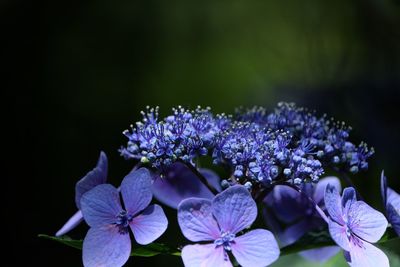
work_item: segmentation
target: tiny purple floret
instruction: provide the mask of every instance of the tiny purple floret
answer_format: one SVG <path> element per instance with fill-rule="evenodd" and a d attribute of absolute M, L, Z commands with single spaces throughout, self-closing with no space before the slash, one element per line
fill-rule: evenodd
<path fill-rule="evenodd" d="M 131 229 L 136 242 L 142 245 L 149 244 L 162 235 L 167 228 L 168 222 L 163 210 L 159 205 L 149 205 L 152 199 L 151 185 L 152 181 L 150 172 L 144 168 L 140 168 L 128 174 L 123 180 L 121 184 L 120 191 L 116 188 L 109 184 L 102 184 L 97 186 L 83 195 L 80 203 L 83 216 L 90 228 L 83 242 L 83 263 L 85 267 L 106 266 L 121 266 L 126 263 L 131 252 L 131 242 L 129 234 L 129 228 Z M 124 206 L 121 205 L 120 196 L 121 194 Z"/>
<path fill-rule="evenodd" d="M 377 242 L 382 236 L 385 233 L 388 223 L 384 215 L 371 207 L 362 201 L 357 201 L 354 188 L 350 187 L 344 189 L 341 197 L 335 187 L 327 185 L 324 198 L 326 207 L 330 217 L 329 222 L 329 231 L 332 238 L 344 251 L 344 255 L 350 266 L 355 267 L 389 267 L 389 262 L 387 257 L 382 251 L 371 244 Z"/>
<path fill-rule="evenodd" d="M 202 244 L 186 245 L 182 250 L 182 259 L 186 267 L 233 267 L 228 253 L 232 253 L 238 263 L 244 267 L 263 267 L 268 265 L 275 261 L 279 257 L 280 251 L 277 243 L 271 232 L 263 229 L 258 229 L 252 230 L 244 234 L 240 234 L 241 231 L 247 228 L 253 223 L 257 216 L 257 206 L 247 189 L 243 186 L 239 185 L 235 185 L 216 195 L 212 200 L 199 198 L 190 198 L 182 201 L 178 207 L 178 221 L 183 234 L 188 239 L 193 242 L 206 241 L 210 243 Z"/>

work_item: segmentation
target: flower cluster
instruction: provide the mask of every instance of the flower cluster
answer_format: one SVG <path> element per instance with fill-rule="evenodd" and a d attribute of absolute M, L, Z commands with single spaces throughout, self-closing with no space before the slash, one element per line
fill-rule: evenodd
<path fill-rule="evenodd" d="M 217 133 L 228 127 L 231 122 L 229 116 L 221 115 L 215 116 L 210 112 L 210 108 L 203 109 L 200 107 L 194 110 L 187 110 L 179 106 L 173 109 L 173 114 L 160 121 L 159 119 L 158 108 L 151 108 L 147 107 L 147 112 L 142 112 L 143 118 L 141 122 L 137 122 L 135 126 L 131 125 L 131 131 L 125 130 L 123 133 L 129 140 L 126 148 L 120 148 L 121 155 L 128 159 L 138 159 L 145 163 L 149 162 L 154 168 L 163 169 L 176 161 L 182 161 L 193 165 L 195 157 L 207 155 L 213 146 Z"/>
<path fill-rule="evenodd" d="M 214 164 L 228 165 L 232 171 L 232 179 L 228 182 L 224 181 L 227 185 L 239 183 L 251 188 L 255 183 L 266 187 L 272 184 L 277 180 L 284 181 L 288 180 L 297 185 L 307 182 L 317 182 L 327 166 L 341 171 L 355 173 L 368 168 L 368 159 L 373 153 L 373 149 L 369 149 L 365 143 L 361 143 L 358 147 L 348 140 L 351 128 L 339 123 L 329 120 L 325 116 L 319 117 L 303 108 L 298 108 L 292 103 L 279 103 L 274 112 L 268 113 L 264 108 L 256 107 L 246 110 L 238 110 L 235 115 L 213 115 L 209 108 L 203 109 L 199 107 L 194 110 L 189 110 L 179 107 L 173 110 L 173 114 L 160 121 L 157 108 L 147 108 L 147 112 L 142 112 L 143 119 L 130 129 L 123 132 L 128 139 L 128 145 L 120 149 L 121 155 L 128 159 L 136 159 L 148 164 L 162 172 L 170 165 L 177 161 L 193 165 L 196 158 L 208 155 L 212 156 Z"/>
<path fill-rule="evenodd" d="M 123 179 L 118 188 L 108 183 L 108 160 L 105 153 L 101 152 L 96 167 L 77 182 L 75 189 L 75 202 L 78 210 L 55 235 L 63 242 L 74 241 L 61 237 L 85 220 L 89 228 L 82 245 L 82 258 L 84 266 L 123 266 L 131 256 L 147 256 L 161 254 L 180 255 L 185 267 L 231 267 L 237 264 L 244 267 L 266 266 L 276 261 L 281 253 L 296 252 L 308 260 L 324 262 L 342 250 L 346 261 L 353 267 L 389 266 L 389 258 L 373 244 L 380 242 L 389 225 L 399 236 L 400 230 L 400 195 L 388 186 L 386 177 L 381 174 L 381 192 L 385 209 L 385 215 L 374 209 L 363 201 L 356 198 L 356 190 L 352 187 L 345 188 L 342 193 L 340 180 L 336 177 L 327 177 L 320 179 L 327 167 L 343 172 L 355 173 L 368 167 L 367 161 L 374 151 L 363 143 L 357 147 L 348 140 L 351 128 L 290 104 L 281 102 L 271 114 L 259 107 L 246 110 L 239 110 L 233 115 L 213 115 L 209 108 L 190 110 L 179 107 L 173 110 L 173 114 L 163 119 L 159 119 L 158 108 L 149 108 L 144 112 L 142 121 L 124 133 L 129 139 L 127 146 L 119 150 L 126 159 L 135 159 L 140 162 Z M 153 196 L 161 203 L 176 210 L 177 221 L 183 236 L 195 244 L 181 244 L 178 249 L 172 249 L 162 244 L 152 243 L 168 229 L 168 220 L 161 206 L 152 203 Z M 222 182 L 216 172 L 199 167 L 197 159 L 203 156 L 211 157 L 214 164 L 229 168 L 230 172 Z M 251 228 L 257 217 L 258 207 L 262 208 L 267 229 L 263 229 L 262 221 L 257 221 L 257 229 Z M 310 241 L 311 246 L 302 247 Z"/>

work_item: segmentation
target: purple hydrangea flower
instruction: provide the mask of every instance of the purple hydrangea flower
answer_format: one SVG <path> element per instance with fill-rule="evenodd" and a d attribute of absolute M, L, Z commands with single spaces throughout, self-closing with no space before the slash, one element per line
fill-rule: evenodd
<path fill-rule="evenodd" d="M 77 182 L 75 189 L 75 202 L 78 210 L 63 226 L 58 232 L 57 230 L 56 236 L 61 236 L 65 234 L 75 228 L 83 219 L 82 213 L 80 210 L 80 202 L 82 195 L 96 186 L 100 184 L 106 183 L 108 171 L 108 162 L 106 154 L 102 151 L 101 151 L 96 167 L 91 171 L 87 173 L 84 177 Z"/>
<path fill-rule="evenodd" d="M 222 114 L 214 115 L 209 108 L 203 109 L 199 107 L 194 110 L 188 110 L 181 107 L 173 109 L 172 115 L 159 119 L 158 108 L 147 108 L 147 112 L 141 112 L 144 118 L 123 133 L 128 139 L 127 146 L 120 149 L 121 155 L 128 159 L 134 159 L 150 165 L 162 173 L 172 164 L 178 160 L 195 166 L 196 159 L 210 154 L 214 164 L 222 165 L 229 168 L 231 172 L 228 176 L 233 176 L 237 183 L 246 184 L 251 188 L 268 187 L 278 181 L 287 180 L 297 185 L 310 182 L 317 182 L 328 166 L 342 171 L 356 173 L 368 168 L 368 159 L 373 153 L 373 149 L 369 149 L 365 143 L 356 146 L 348 140 L 351 128 L 342 123 L 336 122 L 323 116 L 319 117 L 306 109 L 297 107 L 292 103 L 279 103 L 274 112 L 268 113 L 264 108 L 256 107 L 246 110 L 240 110 L 233 116 Z"/>
<path fill-rule="evenodd" d="M 153 191 L 154 197 L 162 203 L 175 209 L 177 208 L 179 203 L 183 200 L 190 197 L 195 197 L 212 199 L 214 195 L 199 179 L 185 164 L 177 162 L 173 164 L 165 170 L 162 176 L 158 175 L 155 176 L 152 189 Z M 221 188 L 218 175 L 213 171 L 206 169 L 200 169 L 199 171 L 217 191 L 221 191 Z"/>
<path fill-rule="evenodd" d="M 355 191 L 353 187 L 345 188 L 341 197 L 335 187 L 327 185 L 324 198 L 326 207 L 330 217 L 329 222 L 329 231 L 332 238 L 344 251 L 345 258 L 352 267 L 364 267 L 389 266 L 389 262 L 387 257 L 382 251 L 371 244 L 377 242 L 383 235 L 387 227 L 388 223 L 383 214 L 377 211 L 362 201 L 357 201 Z"/>
<path fill-rule="evenodd" d="M 152 180 L 150 172 L 146 168 L 141 168 L 130 173 L 123 179 L 120 189 L 124 206 L 121 205 L 119 190 L 109 184 L 102 184 L 97 186 L 83 195 L 80 203 L 84 219 L 91 228 L 89 230 L 83 242 L 83 263 L 85 267 L 98 266 L 122 266 L 128 259 L 131 252 L 131 242 L 129 234 L 129 228 L 130 228 L 137 243 L 144 245 L 149 244 L 163 234 L 167 227 L 168 223 L 167 219 L 161 207 L 157 205 L 149 205 L 152 198 L 151 186 Z"/>
<path fill-rule="evenodd" d="M 381 179 L 381 192 L 384 204 L 386 211 L 387 218 L 397 234 L 398 235 L 400 236 L 400 195 L 392 189 L 391 188 L 387 186 L 387 180 L 385 176 L 383 171 L 382 170 Z"/>
<path fill-rule="evenodd" d="M 324 177 L 314 187 L 310 184 L 303 184 L 302 189 L 303 195 L 290 186 L 282 185 L 275 186 L 272 192 L 265 198 L 264 202 L 270 210 L 264 213 L 267 224 L 270 226 L 279 239 L 281 246 L 286 246 L 292 244 L 309 231 L 318 230 L 325 227 L 326 223 L 314 207 L 315 204 L 322 208 L 324 207 L 324 194 L 326 186 L 330 184 L 340 191 L 341 189 L 340 180 L 336 177 Z M 312 261 L 323 262 L 327 260 L 339 252 L 340 248 L 336 246 L 329 246 L 327 247 L 302 251 L 300 255 L 307 259 Z M 280 226 L 281 223 L 289 226 L 284 229 Z M 314 203 L 308 199 L 311 198 Z"/>
<path fill-rule="evenodd" d="M 182 201 L 178 207 L 178 221 L 183 234 L 188 239 L 194 242 L 207 241 L 211 243 L 205 244 L 186 245 L 182 250 L 182 259 L 186 267 L 231 267 L 232 263 L 230 262 L 228 253 L 232 253 L 238 263 L 244 267 L 262 267 L 268 265 L 273 262 L 278 258 L 280 253 L 278 245 L 272 233 L 263 229 L 256 229 L 241 235 L 239 233 L 250 226 L 257 217 L 257 206 L 245 186 L 235 185 L 216 195 L 212 200 L 199 198 L 190 198 Z"/>

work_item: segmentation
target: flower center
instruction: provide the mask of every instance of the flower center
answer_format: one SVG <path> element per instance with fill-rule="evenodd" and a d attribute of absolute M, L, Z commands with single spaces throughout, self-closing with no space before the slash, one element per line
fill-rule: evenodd
<path fill-rule="evenodd" d="M 132 216 L 128 214 L 125 210 L 123 210 L 116 216 L 116 220 L 115 224 L 119 229 L 119 233 L 122 234 L 127 234 L 129 230 L 129 223 L 131 222 L 132 218 Z"/>
<path fill-rule="evenodd" d="M 362 248 L 363 247 L 363 243 L 361 239 L 356 236 L 352 231 L 350 227 L 347 224 L 346 227 L 346 235 L 350 243 L 352 243 L 354 245 Z"/>
<path fill-rule="evenodd" d="M 214 243 L 216 246 L 217 247 L 223 246 L 224 250 L 227 252 L 232 250 L 231 245 L 233 243 L 234 243 L 235 234 L 228 232 L 230 231 L 224 232 L 226 231 L 221 231 L 221 235 L 220 238 L 216 239 L 214 242 Z"/>

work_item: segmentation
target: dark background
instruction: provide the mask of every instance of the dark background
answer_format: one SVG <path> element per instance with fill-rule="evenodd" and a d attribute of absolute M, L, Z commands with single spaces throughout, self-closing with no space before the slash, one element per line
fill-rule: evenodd
<path fill-rule="evenodd" d="M 344 121 L 353 126 L 351 140 L 357 143 L 363 140 L 375 147 L 376 153 L 370 162 L 370 171 L 354 176 L 353 181 L 372 206 L 382 209 L 379 191 L 380 170 L 385 169 L 391 187 L 400 191 L 399 153 L 400 61 L 400 4 L 399 0 L 277 1 L 102 1 L 14 1 L 0 2 L 2 32 L 3 92 L 12 94 L 4 99 L 13 104 L 3 113 L 13 121 L 5 131 L 11 135 L 5 141 L 5 146 L 13 146 L 7 158 L 3 189 L 6 200 L 3 220 L 8 226 L 2 230 L 11 241 L 12 266 L 28 263 L 34 266 L 81 266 L 81 252 L 37 237 L 38 233 L 53 234 L 75 212 L 74 191 L 75 182 L 94 166 L 101 149 L 109 155 L 111 182 L 117 185 L 133 164 L 122 159 L 116 150 L 127 141 L 120 133 L 140 118 L 140 111 L 147 105 L 159 105 L 164 116 L 172 106 L 211 106 L 215 112 L 233 112 L 235 106 L 262 105 L 272 110 L 278 101 L 292 101 Z M 134 266 L 181 266 L 180 259 L 169 256 L 159 256 L 151 259 L 129 259 Z M 183 239 L 177 228 L 173 211 L 169 210 L 171 227 L 161 241 L 176 243 Z M 87 228 L 83 225 L 70 234 L 81 239 Z"/>

